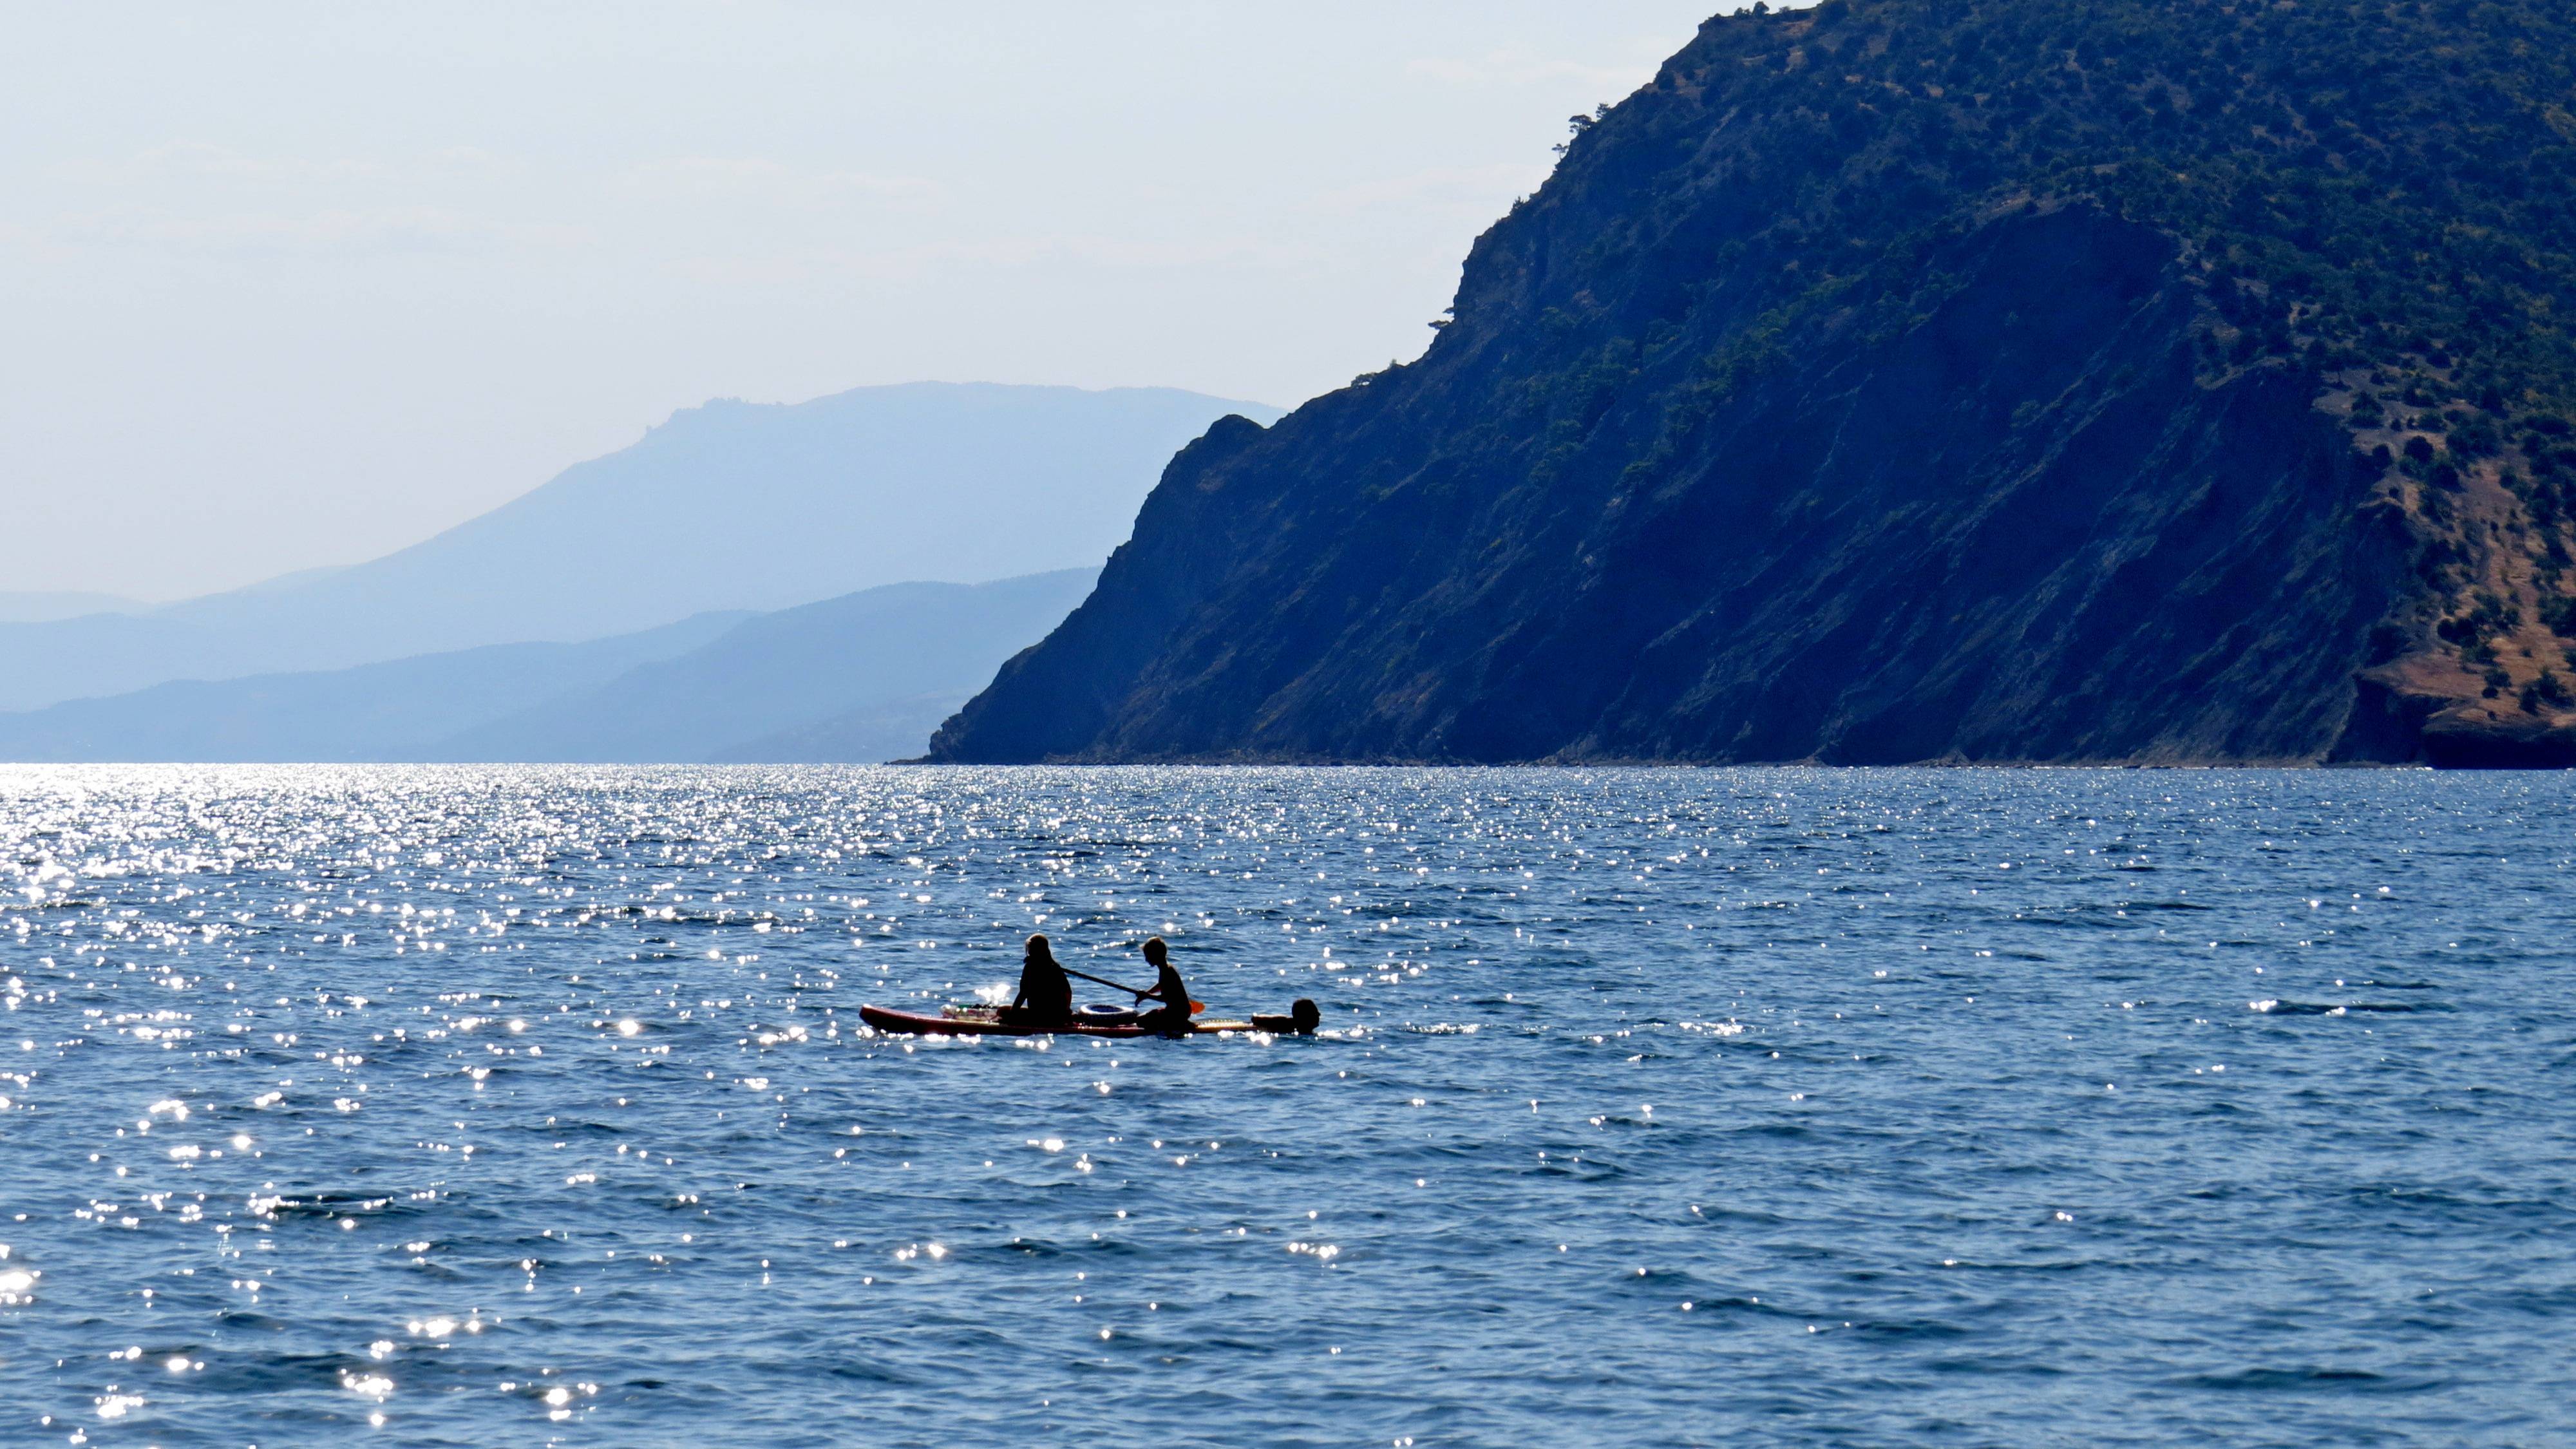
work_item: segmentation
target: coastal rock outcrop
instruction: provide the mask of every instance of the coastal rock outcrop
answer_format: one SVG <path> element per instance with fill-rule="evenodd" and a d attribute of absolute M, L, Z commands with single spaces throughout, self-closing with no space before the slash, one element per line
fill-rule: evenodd
<path fill-rule="evenodd" d="M 1557 174 L 1474 245 L 1455 306 L 1426 355 L 1316 400 L 1270 428 L 1227 418 L 1175 458 L 1087 601 L 946 725 L 931 745 L 936 760 L 2404 762 L 2527 765 L 2576 761 L 2576 607 L 2569 590 L 2576 358 L 2556 319 L 2576 313 L 2576 122 L 2567 112 L 2576 17 L 2536 2 L 2266 5 L 2205 0 L 1835 0 L 1815 10 L 1720 17 L 1626 102 L 1580 118 Z"/>

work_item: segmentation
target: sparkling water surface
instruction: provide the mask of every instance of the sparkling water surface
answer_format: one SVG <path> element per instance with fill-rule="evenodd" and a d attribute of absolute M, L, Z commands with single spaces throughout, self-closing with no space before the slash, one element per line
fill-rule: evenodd
<path fill-rule="evenodd" d="M 2576 1441 L 2576 789 L 2566 777 L 2270 772 L 1091 770 L 59 767 L 0 773 L 0 1444 L 512 1444 L 2549 1444 Z M 1322 1004 L 1322 1038 L 907 1040 L 862 1029 L 864 1001 L 926 1009 L 1010 982 L 1031 929 L 1076 968 L 1144 982 L 1135 945 L 1155 932 L 1219 1014 Z"/>

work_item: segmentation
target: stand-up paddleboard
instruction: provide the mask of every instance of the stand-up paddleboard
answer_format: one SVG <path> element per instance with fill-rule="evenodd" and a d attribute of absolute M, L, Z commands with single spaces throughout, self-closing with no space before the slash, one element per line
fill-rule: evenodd
<path fill-rule="evenodd" d="M 998 1008 L 950 1006 L 938 1014 L 908 1012 L 864 1004 L 859 1010 L 863 1023 L 879 1031 L 905 1035 L 1000 1036 L 1074 1035 L 1129 1038 L 1157 1035 L 1136 1024 L 1132 1013 L 1120 1021 L 1111 1013 L 1078 1012 L 1070 1026 L 1044 1027 L 1005 1021 Z M 1255 1014 L 1248 1019 L 1195 1019 L 1189 1034 L 1260 1031 L 1281 1034 L 1313 1034 L 1319 1023 L 1319 1013 L 1311 1001 L 1300 999 L 1288 1015 Z"/>

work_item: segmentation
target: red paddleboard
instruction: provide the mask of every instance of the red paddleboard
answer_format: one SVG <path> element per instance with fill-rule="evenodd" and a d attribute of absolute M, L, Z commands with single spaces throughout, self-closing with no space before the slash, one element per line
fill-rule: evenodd
<path fill-rule="evenodd" d="M 1052 1028 L 1004 1022 L 991 1008 L 952 1008 L 949 1014 L 914 1013 L 864 1004 L 860 1009 L 861 1021 L 878 1031 L 903 1035 L 994 1036 L 1031 1036 L 1060 1034 L 1124 1038 L 1137 1038 L 1155 1034 L 1131 1023 L 1089 1024 L 1078 1020 L 1068 1026 Z M 1294 1034 L 1297 1029 L 1291 1017 L 1255 1018 L 1251 1021 L 1199 1019 L 1193 1023 L 1193 1034 L 1260 1031 Z"/>

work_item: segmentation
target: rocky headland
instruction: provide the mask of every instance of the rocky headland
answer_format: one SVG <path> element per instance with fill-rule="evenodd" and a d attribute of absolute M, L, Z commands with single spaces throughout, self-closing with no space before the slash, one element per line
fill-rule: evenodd
<path fill-rule="evenodd" d="M 2576 613 L 2568 535 L 2576 497 L 2576 259 L 2576 10 L 2538 0 L 2254 4 L 2207 0 L 1833 0 L 1817 9 L 1716 18 L 1640 92 L 1575 122 L 1556 174 L 1474 244 L 1454 307 L 1421 360 L 1361 378 L 1272 425 L 1227 418 L 1174 459 L 1087 601 L 945 726 L 931 756 L 946 761 L 1673 761 L 2569 764 L 2576 761 Z"/>

